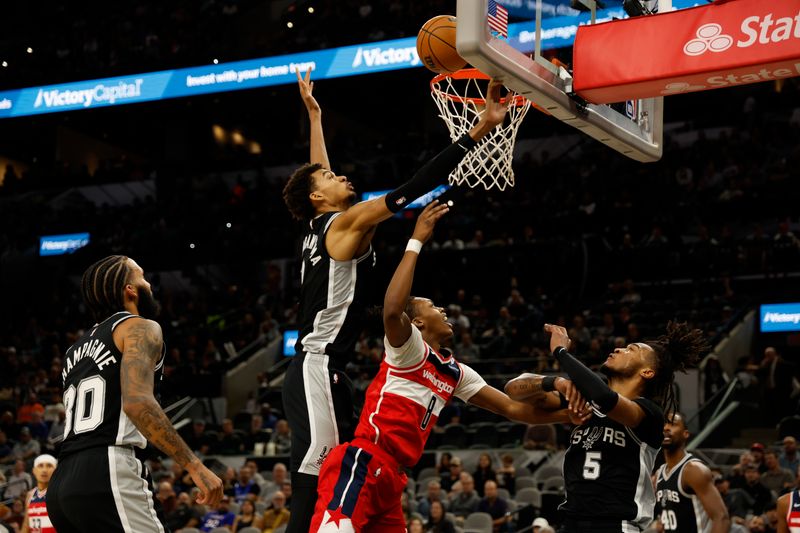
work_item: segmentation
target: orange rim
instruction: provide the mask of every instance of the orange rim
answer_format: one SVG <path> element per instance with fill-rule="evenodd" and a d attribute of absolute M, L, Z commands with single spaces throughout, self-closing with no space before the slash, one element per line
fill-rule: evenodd
<path fill-rule="evenodd" d="M 462 103 L 471 103 L 477 105 L 485 105 L 486 101 L 485 98 L 463 96 L 446 92 L 436 87 L 436 85 L 445 79 L 450 78 L 462 80 L 467 79 L 472 79 L 489 80 L 490 77 L 475 68 L 466 68 L 455 72 L 438 74 L 432 79 L 430 83 L 432 91 L 440 94 L 452 101 Z M 517 107 L 523 106 L 528 99 L 518 94 L 513 97 L 513 105 Z M 502 97 L 500 101 L 502 105 L 507 102 L 507 97 Z"/>

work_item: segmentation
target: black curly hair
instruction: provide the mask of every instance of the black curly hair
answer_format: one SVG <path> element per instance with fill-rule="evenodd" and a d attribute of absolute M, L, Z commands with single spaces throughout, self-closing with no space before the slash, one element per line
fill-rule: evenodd
<path fill-rule="evenodd" d="M 673 387 L 675 373 L 680 371 L 685 373 L 688 369 L 696 367 L 702 355 L 709 351 L 710 347 L 703 332 L 698 329 L 694 329 L 685 322 L 676 322 L 670 321 L 667 325 L 665 334 L 652 341 L 646 343 L 654 349 L 656 365 L 654 377 L 647 382 L 644 396 L 660 404 L 665 413 L 668 413 L 671 419 L 677 411 L 678 407 Z"/>
<path fill-rule="evenodd" d="M 283 189 L 283 198 L 287 207 L 294 218 L 301 221 L 307 221 L 314 218 L 316 211 L 309 197 L 313 189 L 313 181 L 312 174 L 325 167 L 319 163 L 306 163 L 295 171 L 290 177 Z"/>

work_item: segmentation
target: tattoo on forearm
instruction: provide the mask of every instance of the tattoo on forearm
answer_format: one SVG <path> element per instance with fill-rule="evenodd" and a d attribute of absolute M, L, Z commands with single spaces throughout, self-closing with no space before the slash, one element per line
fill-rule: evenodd
<path fill-rule="evenodd" d="M 185 466 L 195 458 L 188 446 L 178 434 L 153 396 L 154 382 L 154 369 L 162 351 L 162 338 L 159 326 L 153 322 L 143 321 L 131 327 L 125 338 L 125 346 L 121 368 L 121 378 L 123 401 L 131 420 L 147 440 L 171 457 L 181 466 Z"/>

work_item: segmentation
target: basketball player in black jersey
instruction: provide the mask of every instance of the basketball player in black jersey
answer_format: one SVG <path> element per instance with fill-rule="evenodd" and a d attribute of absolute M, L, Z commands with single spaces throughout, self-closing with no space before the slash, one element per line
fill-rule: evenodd
<path fill-rule="evenodd" d="M 551 334 L 550 346 L 563 371 L 567 373 L 575 388 L 592 406 L 593 416 L 585 423 L 573 429 L 564 461 L 566 500 L 558 507 L 563 517 L 562 533 L 591 531 L 595 533 L 630 533 L 642 531 L 653 519 L 655 496 L 651 477 L 657 452 L 663 439 L 664 411 L 675 412 L 675 400 L 672 388 L 675 372 L 684 370 L 695 364 L 702 352 L 707 349 L 702 332 L 681 324 L 670 322 L 665 334 L 654 341 L 630 344 L 611 353 L 601 368 L 608 377 L 608 384 L 568 352 L 569 339 L 565 328 L 547 324 L 544 329 Z M 564 378 L 523 376 L 507 383 L 506 391 L 512 399 L 530 398 L 545 392 L 557 390 L 567 395 L 571 409 L 578 409 L 573 393 L 564 390 Z"/>
<path fill-rule="evenodd" d="M 320 106 L 312 95 L 313 87 L 308 71 L 304 79 L 297 73 L 300 92 L 310 117 L 310 162 L 294 172 L 283 190 L 284 201 L 294 218 L 308 223 L 308 232 L 303 241 L 302 252 L 300 310 L 300 332 L 296 347 L 297 354 L 287 370 L 283 390 L 284 410 L 292 430 L 291 466 L 293 491 L 292 512 L 287 533 L 306 533 L 315 508 L 319 470 L 327 454 L 340 443 L 351 439 L 356 421 L 352 399 L 353 388 L 344 371 L 362 327 L 366 305 L 367 278 L 376 263 L 371 243 L 377 224 L 389 218 L 413 201 L 442 183 L 470 149 L 506 117 L 507 105 L 500 102 L 500 82 L 490 81 L 486 108 L 477 125 L 421 168 L 412 179 L 388 194 L 372 200 L 357 203 L 354 188 L 345 176 L 337 175 L 331 168 L 324 142 Z"/>
<path fill-rule="evenodd" d="M 727 533 L 730 529 L 730 520 L 727 509 L 719 492 L 714 485 L 711 471 L 703 462 L 686 451 L 686 445 L 690 435 L 683 417 L 680 413 L 675 413 L 671 420 L 667 420 L 664 426 L 664 437 L 661 445 L 664 452 L 665 464 L 660 467 L 657 474 L 655 514 L 664 532 L 697 533 Z"/>
<path fill-rule="evenodd" d="M 159 309 L 141 268 L 133 260 L 123 256 L 110 256 L 90 266 L 83 275 L 82 292 L 84 303 L 97 322 L 66 352 L 62 374 L 66 415 L 63 445 L 60 452 L 59 463 L 48 489 L 47 509 L 55 529 L 60 533 L 80 533 L 109 532 L 162 533 L 166 531 L 155 505 L 152 482 L 146 467 L 135 452 L 144 448 L 149 441 L 187 470 L 202 494 L 197 501 L 215 508 L 222 497 L 222 483 L 192 452 L 175 430 L 155 398 L 156 384 L 161 380 L 164 350 L 161 328 L 153 319 Z"/>

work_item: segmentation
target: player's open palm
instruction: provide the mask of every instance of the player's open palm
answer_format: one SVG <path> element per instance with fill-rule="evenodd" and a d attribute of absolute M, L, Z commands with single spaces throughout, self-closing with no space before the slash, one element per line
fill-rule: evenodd
<path fill-rule="evenodd" d="M 301 77 L 299 70 L 296 70 L 298 85 L 301 97 L 310 115 L 311 114 L 315 113 L 317 114 L 321 113 L 321 109 L 313 94 L 314 82 L 310 81 L 311 69 L 309 68 L 304 77 Z"/>
<path fill-rule="evenodd" d="M 216 509 L 220 503 L 223 493 L 223 485 L 222 480 L 206 467 L 201 464 L 196 467 L 189 469 L 190 475 L 196 486 L 200 489 L 201 493 L 197 500 L 197 502 L 204 505 L 212 509 Z"/>
<path fill-rule="evenodd" d="M 504 120 L 513 97 L 512 93 L 507 94 L 505 103 L 502 100 L 501 95 L 502 83 L 496 79 L 489 80 L 486 97 L 486 105 L 483 118 L 486 122 L 494 126 L 501 124 Z"/>
<path fill-rule="evenodd" d="M 431 238 L 436 222 L 444 216 L 449 210 L 449 206 L 436 200 L 434 200 L 425 207 L 417 219 L 412 238 L 425 243 Z"/>

